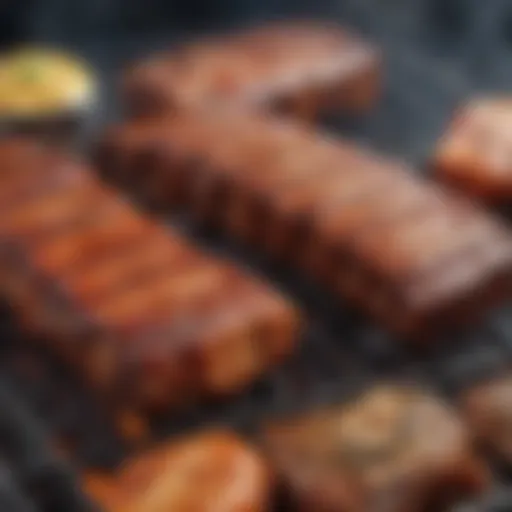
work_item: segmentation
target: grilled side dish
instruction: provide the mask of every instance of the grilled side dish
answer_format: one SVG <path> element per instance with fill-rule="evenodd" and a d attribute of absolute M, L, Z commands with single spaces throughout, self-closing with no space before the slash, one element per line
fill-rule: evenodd
<path fill-rule="evenodd" d="M 46 339 L 51 349 L 80 369 L 102 397 L 135 410 L 165 409 L 204 397 L 236 393 L 292 351 L 298 330 L 298 313 L 285 298 L 262 282 L 223 260 L 199 252 L 174 232 L 156 224 L 139 213 L 119 196 L 95 179 L 93 172 L 67 156 L 26 141 L 6 141 L 0 145 L 0 258 L 1 264 L 0 289 L 25 328 L 36 336 Z"/>
<path fill-rule="evenodd" d="M 330 140 L 307 128 L 279 120 L 219 113 L 212 115 L 189 112 L 166 120 L 127 123 L 109 131 L 98 150 L 98 159 L 105 176 L 154 201 L 155 205 L 184 206 L 201 222 L 221 227 L 235 238 L 251 244 L 277 259 L 293 263 L 397 332 L 406 336 L 424 335 L 449 324 L 462 323 L 509 294 L 512 258 L 511 236 L 506 227 L 463 197 L 422 179 L 405 166 L 339 140 Z"/>
<path fill-rule="evenodd" d="M 313 118 L 326 109 L 340 109 L 352 112 L 362 111 L 372 107 L 378 95 L 380 74 L 380 58 L 376 49 L 357 37 L 336 26 L 302 22 L 271 24 L 228 35 L 202 40 L 154 57 L 133 66 L 125 75 L 122 88 L 123 98 L 128 111 L 135 115 L 156 115 L 178 109 L 202 107 L 206 105 L 263 107 L 308 119 Z"/>
<path fill-rule="evenodd" d="M 256 452 L 232 434 L 221 432 L 208 432 L 180 441 L 174 441 L 127 461 L 113 479 L 95 476 L 86 478 L 85 487 L 106 512 L 264 512 L 270 509 L 271 479 L 270 473 L 265 463 Z"/>
<path fill-rule="evenodd" d="M 268 427 L 263 436 L 263 444 L 281 479 L 299 510 L 321 512 L 341 511 L 346 512 L 385 510 L 395 512 L 423 512 L 427 510 L 440 510 L 450 502 L 482 492 L 488 485 L 487 469 L 474 454 L 470 438 L 462 424 L 451 410 L 434 397 L 419 390 L 391 386 L 374 388 L 350 405 L 317 412 L 312 415 Z"/>
<path fill-rule="evenodd" d="M 478 385 L 466 391 L 461 398 L 461 407 L 469 423 L 483 445 L 497 457 L 507 464 L 512 464 L 512 378 L 508 376 L 503 376 Z"/>
<path fill-rule="evenodd" d="M 512 103 L 510 99 L 497 98 L 471 101 L 456 113 L 447 131 L 440 142 L 433 159 L 433 166 L 439 178 L 473 196 L 483 199 L 487 202 L 500 204 L 509 201 L 512 197 L 512 139 L 509 128 L 512 124 Z"/>

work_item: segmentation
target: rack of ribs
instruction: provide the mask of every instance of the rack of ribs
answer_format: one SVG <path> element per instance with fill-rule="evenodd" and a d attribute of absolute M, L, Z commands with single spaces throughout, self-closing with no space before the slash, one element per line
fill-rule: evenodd
<path fill-rule="evenodd" d="M 24 330 L 37 340 L 43 340 L 53 352 L 81 372 L 86 380 L 101 397 L 116 405 L 142 411 L 164 410 L 203 398 L 237 393 L 293 351 L 300 327 L 296 307 L 269 285 L 223 259 L 201 252 L 171 229 L 167 229 L 140 213 L 126 200 L 98 180 L 94 172 L 79 161 L 33 142 L 10 140 L 0 143 L 0 269 L 0 289 Z"/>
<path fill-rule="evenodd" d="M 302 126 L 260 115 L 249 116 L 232 113 L 188 112 L 165 119 L 128 122 L 108 130 L 98 148 L 97 157 L 104 176 L 160 206 L 187 209 L 197 221 L 217 227 L 275 259 L 294 265 L 399 334 L 418 339 L 441 328 L 462 324 L 509 295 L 512 258 L 511 236 L 505 225 L 463 196 L 422 178 L 404 164 Z"/>
<path fill-rule="evenodd" d="M 126 72 L 122 82 L 121 92 L 126 111 L 137 116 L 159 115 L 165 112 L 209 106 L 260 108 L 309 120 L 326 111 L 336 109 L 354 113 L 368 110 L 376 101 L 380 87 L 380 55 L 376 48 L 346 30 L 331 24 L 298 21 L 269 24 L 222 36 L 212 37 L 186 44 L 135 64 Z"/>

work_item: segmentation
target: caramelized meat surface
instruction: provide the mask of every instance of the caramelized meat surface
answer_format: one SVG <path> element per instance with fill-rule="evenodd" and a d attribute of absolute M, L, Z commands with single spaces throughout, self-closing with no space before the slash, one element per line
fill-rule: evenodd
<path fill-rule="evenodd" d="M 223 260 L 200 252 L 174 232 L 141 215 L 126 201 L 95 179 L 94 173 L 81 164 L 30 143 L 4 142 L 0 146 L 1 188 L 0 211 L 0 288 L 25 329 L 48 343 L 53 351 L 81 370 L 88 381 L 103 398 L 138 409 L 165 409 L 208 396 L 219 396 L 238 392 L 292 351 L 298 334 L 298 313 L 287 300 L 265 283 Z"/>
<path fill-rule="evenodd" d="M 208 432 L 180 441 L 173 441 L 127 461 L 113 478 L 93 476 L 85 479 L 85 487 L 106 512 L 264 512 L 270 510 L 271 476 L 265 463 L 255 451 L 232 434 L 221 432 Z"/>
<path fill-rule="evenodd" d="M 263 442 L 269 456 L 298 510 L 321 512 L 357 512 L 361 511 L 412 512 L 436 510 L 463 496 L 470 496 L 480 492 L 486 487 L 488 479 L 487 471 L 473 452 L 469 435 L 454 413 L 434 397 L 417 390 L 397 387 L 380 387 L 369 391 L 352 404 L 315 413 L 309 416 L 268 427 L 263 436 Z"/>
<path fill-rule="evenodd" d="M 456 113 L 447 131 L 441 140 L 434 156 L 433 165 L 439 178 L 471 195 L 492 203 L 501 203 L 509 201 L 512 197 L 512 139 L 509 128 L 512 124 L 512 103 L 509 99 L 497 98 L 471 101 Z"/>
<path fill-rule="evenodd" d="M 333 291 L 370 313 L 377 320 L 403 336 L 416 337 L 451 324 L 460 324 L 478 315 L 510 293 L 512 254 L 511 236 L 505 225 L 463 197 L 435 183 L 425 181 L 402 163 L 373 154 L 367 150 L 320 134 L 306 127 L 262 116 L 190 112 L 164 120 L 128 123 L 111 129 L 100 144 L 98 156 L 103 173 L 159 206 L 185 207 L 199 222 L 214 225 L 275 259 L 294 264 L 319 281 L 328 284 Z"/>
<path fill-rule="evenodd" d="M 207 105 L 263 107 L 304 118 L 313 118 L 321 111 L 335 108 L 355 112 L 368 109 L 375 102 L 380 84 L 380 56 L 375 48 L 339 27 L 312 23 L 289 23 L 262 26 L 239 33 L 211 38 L 192 43 L 134 65 L 125 75 L 122 89 L 124 102 L 129 112 L 139 115 L 157 115 L 185 108 L 195 108 Z"/>

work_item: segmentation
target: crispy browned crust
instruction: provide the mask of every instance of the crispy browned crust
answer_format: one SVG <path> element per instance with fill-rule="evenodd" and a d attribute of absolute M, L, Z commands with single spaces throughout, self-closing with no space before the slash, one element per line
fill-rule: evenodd
<path fill-rule="evenodd" d="M 47 340 L 52 350 L 76 365 L 102 397 L 138 409 L 165 409 L 208 396 L 219 396 L 238 392 L 292 351 L 298 335 L 299 324 L 297 311 L 285 298 L 264 283 L 221 259 L 201 253 L 174 232 L 141 215 L 126 201 L 95 179 L 94 173 L 79 163 L 27 143 L 4 142 L 0 146 L 0 211 L 0 288 L 26 330 Z"/>
<path fill-rule="evenodd" d="M 371 390 L 349 405 L 324 410 L 297 419 L 271 425 L 263 431 L 262 442 L 265 452 L 274 466 L 290 496 L 300 510 L 322 512 L 355 512 L 363 510 L 392 510 L 396 512 L 423 512 L 427 510 L 440 510 L 462 498 L 480 493 L 490 484 L 489 473 L 482 461 L 475 454 L 469 434 L 452 410 L 432 396 L 415 389 L 389 386 Z"/>
<path fill-rule="evenodd" d="M 207 105 L 238 106 L 264 108 L 308 120 L 315 119 L 320 113 L 339 109 L 350 113 L 364 112 L 374 105 L 379 94 L 381 77 L 380 55 L 376 48 L 343 29 L 330 24 L 289 22 L 264 26 L 233 34 L 199 41 L 134 65 L 125 74 L 122 84 L 122 95 L 127 111 L 137 116 L 159 115 L 186 108 L 195 108 Z"/>
<path fill-rule="evenodd" d="M 270 506 L 272 479 L 269 469 L 258 453 L 230 432 L 207 432 L 184 439 L 167 443 L 126 461 L 115 475 L 87 474 L 84 479 L 84 490 L 107 512 L 160 512 L 164 510 L 179 512 L 199 511 L 204 512 L 266 512 Z"/>
<path fill-rule="evenodd" d="M 473 319 L 510 294 L 512 253 L 511 235 L 503 224 L 466 199 L 436 184 L 425 181 L 402 164 L 376 155 L 338 140 L 329 140 L 306 128 L 263 117 L 189 113 L 154 122 L 133 122 L 111 129 L 98 150 L 100 165 L 107 176 L 161 206 L 186 208 L 198 222 L 220 227 L 232 236 L 261 250 L 273 258 L 292 263 L 369 313 L 380 322 L 402 335 L 425 339 L 436 330 Z"/>

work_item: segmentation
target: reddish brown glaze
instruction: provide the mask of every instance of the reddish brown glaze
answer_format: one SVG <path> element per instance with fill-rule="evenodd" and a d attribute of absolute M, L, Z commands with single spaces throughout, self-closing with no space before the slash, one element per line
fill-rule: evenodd
<path fill-rule="evenodd" d="M 202 254 L 174 232 L 139 214 L 131 205 L 95 179 L 94 174 L 80 163 L 57 159 L 50 150 L 35 150 L 30 143 L 3 142 L 0 146 L 1 189 L 0 250 L 0 287 L 27 330 L 48 340 L 54 350 L 80 367 L 90 382 L 104 397 L 136 409 L 166 408 L 206 396 L 236 393 L 292 351 L 298 332 L 298 314 L 287 300 L 258 279 L 213 256 Z M 41 174 L 47 178 L 41 187 Z"/>
<path fill-rule="evenodd" d="M 122 89 L 124 101 L 128 111 L 136 115 L 160 115 L 182 109 L 202 107 L 206 105 L 262 107 L 307 119 L 315 118 L 322 111 L 337 109 L 354 112 L 367 110 L 375 103 L 380 86 L 380 55 L 376 49 L 344 29 L 328 24 L 298 23 L 269 24 L 241 32 L 202 40 L 154 57 L 133 66 L 124 77 Z"/>
<path fill-rule="evenodd" d="M 446 132 L 439 143 L 433 158 L 433 166 L 439 179 L 473 196 L 491 203 L 507 203 L 512 197 L 512 139 L 509 134 L 512 123 L 512 103 L 508 98 L 474 100 L 458 110 Z"/>
<path fill-rule="evenodd" d="M 168 443 L 125 462 L 115 476 L 87 475 L 84 484 L 85 490 L 108 512 L 267 512 L 270 508 L 271 486 L 271 475 L 265 463 L 255 451 L 232 434 L 221 432 L 208 432 L 185 439 Z"/>
<path fill-rule="evenodd" d="M 433 396 L 412 388 L 380 387 L 369 391 L 351 404 L 314 413 L 308 416 L 270 426 L 263 435 L 263 445 L 270 460 L 299 510 L 322 512 L 358 512 L 362 511 L 423 512 L 430 510 L 445 510 L 445 506 L 463 497 L 481 493 L 490 482 L 487 469 L 475 454 L 470 437 L 464 426 L 450 409 Z"/>
<path fill-rule="evenodd" d="M 165 120 L 127 123 L 111 130 L 98 149 L 104 174 L 138 192 L 150 186 L 156 192 L 152 197 L 161 205 L 186 207 L 197 221 L 218 226 L 236 238 L 254 246 L 273 257 L 296 265 L 369 312 L 377 319 L 399 333 L 416 336 L 450 324 L 462 323 L 480 313 L 510 293 L 512 254 L 511 236 L 506 226 L 463 197 L 435 183 L 424 180 L 402 163 L 381 157 L 366 150 L 319 134 L 305 127 L 262 116 L 189 112 Z M 162 155 L 148 178 L 148 167 L 140 164 L 141 156 L 149 153 L 157 140 Z M 123 166 L 111 163 L 125 161 Z"/>

